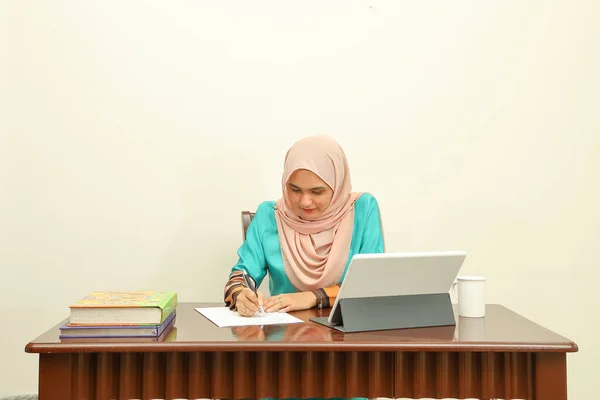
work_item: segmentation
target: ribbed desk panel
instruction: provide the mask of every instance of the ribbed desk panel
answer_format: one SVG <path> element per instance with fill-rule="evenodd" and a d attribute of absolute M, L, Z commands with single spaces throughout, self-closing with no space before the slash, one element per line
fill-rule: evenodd
<path fill-rule="evenodd" d="M 58 385 L 70 385 L 70 399 L 193 399 L 202 398 L 235 399 L 303 397 L 329 397 L 448 398 L 532 398 L 534 369 L 533 362 L 534 356 L 530 353 L 508 353 L 496 352 L 474 353 L 450 352 L 337 352 L 315 351 L 311 352 L 187 352 L 149 353 L 82 353 L 42 354 L 43 363 L 53 367 L 54 383 Z"/>

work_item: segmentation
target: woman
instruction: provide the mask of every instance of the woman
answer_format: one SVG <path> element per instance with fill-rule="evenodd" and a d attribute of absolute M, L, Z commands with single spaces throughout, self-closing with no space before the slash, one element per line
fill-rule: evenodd
<path fill-rule="evenodd" d="M 239 260 L 232 270 L 225 288 L 225 304 L 243 316 L 250 317 L 263 307 L 265 312 L 287 312 L 318 307 L 332 307 L 352 256 L 359 253 L 382 253 L 385 249 L 379 209 L 376 199 L 370 194 L 352 192 L 351 180 L 346 156 L 337 142 L 325 134 L 305 138 L 295 143 L 286 155 L 282 180 L 282 198 L 276 202 L 266 201 L 259 206 L 246 234 L 246 240 L 238 251 Z M 254 285 L 258 287 L 268 272 L 270 276 L 270 298 L 266 300 L 260 291 L 257 295 L 247 286 L 242 270 L 246 272 Z"/>

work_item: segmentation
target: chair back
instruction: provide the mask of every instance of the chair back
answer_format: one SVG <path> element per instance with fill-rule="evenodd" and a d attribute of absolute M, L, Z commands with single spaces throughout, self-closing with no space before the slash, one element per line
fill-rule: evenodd
<path fill-rule="evenodd" d="M 254 212 L 246 211 L 242 211 L 241 215 L 242 229 L 242 233 L 243 241 L 247 240 L 246 239 L 246 233 L 249 226 L 255 214 Z"/>

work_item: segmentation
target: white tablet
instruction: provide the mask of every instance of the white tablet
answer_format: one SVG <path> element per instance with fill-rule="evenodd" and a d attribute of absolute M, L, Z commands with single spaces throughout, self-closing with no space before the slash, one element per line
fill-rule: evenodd
<path fill-rule="evenodd" d="M 338 305 L 341 299 L 404 295 L 448 293 L 466 257 L 466 251 L 444 251 L 440 252 L 412 252 L 365 254 L 358 254 L 353 257 L 350 263 L 345 277 L 328 319 L 329 324 L 339 324 L 341 320 L 341 314 Z"/>

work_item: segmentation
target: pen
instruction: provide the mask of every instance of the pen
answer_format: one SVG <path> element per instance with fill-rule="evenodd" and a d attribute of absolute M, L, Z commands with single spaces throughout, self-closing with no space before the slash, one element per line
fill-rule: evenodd
<path fill-rule="evenodd" d="M 255 286 L 253 281 L 246 272 L 245 270 L 242 270 L 243 276 L 245 281 L 248 286 L 255 294 L 258 298 L 257 288 Z M 260 312 L 263 313 L 264 313 L 264 309 L 261 304 L 260 307 Z"/>

